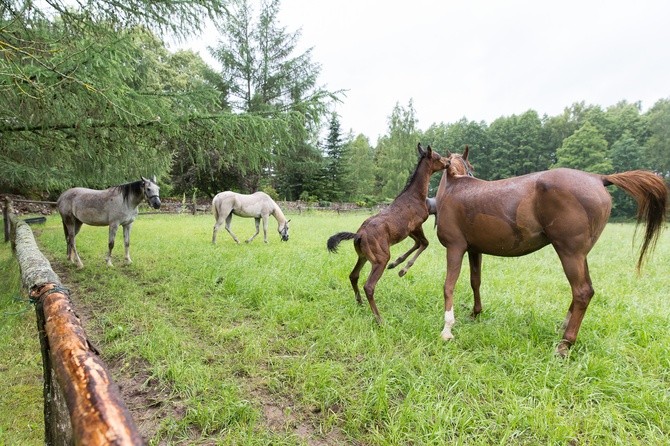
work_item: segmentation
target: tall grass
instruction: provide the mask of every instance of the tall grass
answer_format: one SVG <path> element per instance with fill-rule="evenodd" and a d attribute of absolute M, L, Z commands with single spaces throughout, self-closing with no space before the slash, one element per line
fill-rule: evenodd
<path fill-rule="evenodd" d="M 304 444 L 428 445 L 433 444 L 665 444 L 670 443 L 670 311 L 665 299 L 669 285 L 670 233 L 665 231 L 652 258 L 638 277 L 632 224 L 610 224 L 588 258 L 596 292 L 568 360 L 554 358 L 554 349 L 561 335 L 558 329 L 570 303 L 570 290 L 556 255 L 550 247 L 523 258 L 484 258 L 482 278 L 483 313 L 476 322 L 467 317 L 473 307 L 466 261 L 457 286 L 455 340 L 447 344 L 440 340 L 445 253 L 432 231 L 432 219 L 425 225 L 431 244 L 404 278 L 388 270 L 377 285 L 376 297 L 385 325 L 377 327 L 368 305 L 357 306 L 347 277 L 356 259 L 351 242 L 343 242 L 337 255 L 326 252 L 325 240 L 339 230 L 355 231 L 367 214 L 310 213 L 291 216 L 291 241 L 280 243 L 274 220 L 269 243 L 235 244 L 225 232 L 219 234 L 217 245 L 211 245 L 212 216 L 140 216 L 131 235 L 133 264 L 124 266 L 120 237 L 117 243 L 114 268 L 105 267 L 106 228 L 84 227 L 76 240 L 85 268 L 63 267 L 79 304 L 93 310 L 86 323 L 105 359 L 120 373 L 140 377 L 146 390 L 159 392 L 165 412 L 153 421 L 151 444 L 297 445 Z M 59 219 L 51 217 L 38 238 L 46 253 L 57 262 L 65 262 L 65 244 Z M 253 220 L 235 218 L 232 228 L 241 239 L 253 233 Z M 410 247 L 410 240 L 393 247 L 394 257 Z M 134 407 L 134 415 L 142 417 L 144 409 Z"/>

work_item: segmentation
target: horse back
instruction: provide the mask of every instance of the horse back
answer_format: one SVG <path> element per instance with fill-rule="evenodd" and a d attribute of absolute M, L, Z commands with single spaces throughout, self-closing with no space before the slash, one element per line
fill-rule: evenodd
<path fill-rule="evenodd" d="M 121 224 L 132 222 L 137 214 L 136 208 L 132 209 L 127 207 L 124 203 L 122 194 L 112 188 L 101 190 L 97 190 L 80 187 L 76 187 L 67 190 L 61 194 L 57 202 L 57 208 L 63 219 L 69 219 L 74 218 L 86 224 L 94 226 L 106 226 L 113 222 L 117 222 Z"/>
<path fill-rule="evenodd" d="M 232 213 L 236 216 L 257 218 L 263 216 L 267 216 L 273 213 L 277 205 L 266 193 L 258 191 L 252 194 L 241 194 L 230 191 L 225 191 L 216 195 L 213 200 L 213 207 L 216 207 L 217 212 L 224 217 Z"/>
<path fill-rule="evenodd" d="M 425 200 L 416 203 L 398 199 L 377 214 L 364 221 L 358 231 L 363 239 L 386 238 L 390 245 L 398 243 L 406 238 L 426 221 L 429 215 L 429 211 Z"/>
<path fill-rule="evenodd" d="M 592 245 L 599 236 L 609 216 L 611 208 L 611 199 L 599 175 L 568 169 L 556 169 L 495 181 L 484 181 L 469 177 L 461 177 L 450 179 L 444 188 L 442 184 L 437 196 L 437 215 L 438 237 L 445 246 L 458 245 L 487 254 L 503 256 L 516 256 L 528 254 L 551 243 L 577 242 L 581 245 Z M 590 229 L 584 232 L 585 227 Z"/>

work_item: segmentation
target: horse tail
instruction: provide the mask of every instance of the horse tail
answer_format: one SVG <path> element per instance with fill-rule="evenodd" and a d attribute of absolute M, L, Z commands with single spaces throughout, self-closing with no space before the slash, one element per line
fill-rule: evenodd
<path fill-rule="evenodd" d="M 652 172 L 640 170 L 635 170 L 626 172 L 602 176 L 604 186 L 614 185 L 622 189 L 636 200 L 638 206 L 637 217 L 638 224 L 646 220 L 646 228 L 644 240 L 641 248 L 637 266 L 639 271 L 646 253 L 654 249 L 666 217 L 668 193 L 668 189 L 663 179 Z"/>
<path fill-rule="evenodd" d="M 219 216 L 218 205 L 218 201 L 215 197 L 212 202 L 212 211 L 216 221 L 218 221 Z"/>
<path fill-rule="evenodd" d="M 340 232 L 330 237 L 327 242 L 327 247 L 330 252 L 337 252 L 337 248 L 341 241 L 345 240 L 356 239 L 358 236 L 358 234 L 350 232 Z"/>

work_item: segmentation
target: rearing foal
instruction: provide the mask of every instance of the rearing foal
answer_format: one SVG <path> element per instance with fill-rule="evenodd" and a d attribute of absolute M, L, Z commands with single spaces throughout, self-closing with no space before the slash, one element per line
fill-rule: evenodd
<path fill-rule="evenodd" d="M 358 260 L 349 276 L 357 302 L 362 305 L 358 284 L 360 272 L 366 262 L 370 261 L 372 265 L 370 274 L 364 286 L 364 290 L 377 323 L 382 324 L 382 319 L 377 308 L 374 298 L 375 287 L 390 259 L 390 246 L 400 242 L 409 236 L 415 241 L 413 247 L 389 265 L 389 270 L 404 262 L 411 253 L 417 251 L 398 274 L 403 277 L 429 243 L 423 232 L 422 225 L 430 215 L 426 199 L 431 174 L 444 169 L 449 165 L 448 160 L 432 150 L 429 145 L 425 151 L 418 143 L 419 160 L 415 170 L 404 189 L 388 207 L 363 222 L 357 233 L 341 232 L 330 237 L 327 242 L 328 251 L 335 252 L 341 241 L 353 239 L 355 249 L 358 255 Z"/>
<path fill-rule="evenodd" d="M 453 309 L 453 291 L 460 272 L 463 256 L 467 251 L 470 268 L 470 281 L 474 296 L 473 317 L 482 311 L 480 296 L 482 254 L 510 257 L 524 256 L 551 244 L 558 255 L 572 291 L 572 299 L 563 326 L 565 330 L 557 349 L 557 355 L 565 356 L 575 340 L 587 308 L 594 293 L 586 257 L 603 231 L 611 211 L 611 197 L 605 186 L 614 185 L 622 189 L 634 198 L 638 205 L 638 222 L 646 221 L 646 230 L 638 262 L 639 269 L 647 252 L 653 248 L 665 219 L 668 191 L 663 179 L 651 172 L 636 170 L 606 175 L 595 174 L 572 169 L 559 168 L 496 181 L 484 181 L 471 176 L 467 146 L 463 155 L 453 154 L 449 155 L 450 167 L 443 174 L 437 194 L 437 236 L 447 250 L 447 273 L 444 287 L 445 323 L 441 338 L 448 340 L 453 338 L 451 328 L 455 321 Z"/>

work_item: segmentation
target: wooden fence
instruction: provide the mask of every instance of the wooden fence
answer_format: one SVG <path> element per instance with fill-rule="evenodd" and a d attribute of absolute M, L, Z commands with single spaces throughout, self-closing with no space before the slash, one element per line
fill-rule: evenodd
<path fill-rule="evenodd" d="M 39 250 L 29 225 L 11 213 L 11 202 L 6 202 L 3 214 L 14 254 L 20 266 L 23 287 L 29 291 L 30 299 L 35 305 L 43 363 L 45 440 L 45 445 L 144 445 L 144 441 L 138 431 L 121 397 L 118 387 L 113 381 L 108 369 L 88 340 L 79 319 L 76 315 L 67 289 L 63 287 L 49 262 Z"/>

